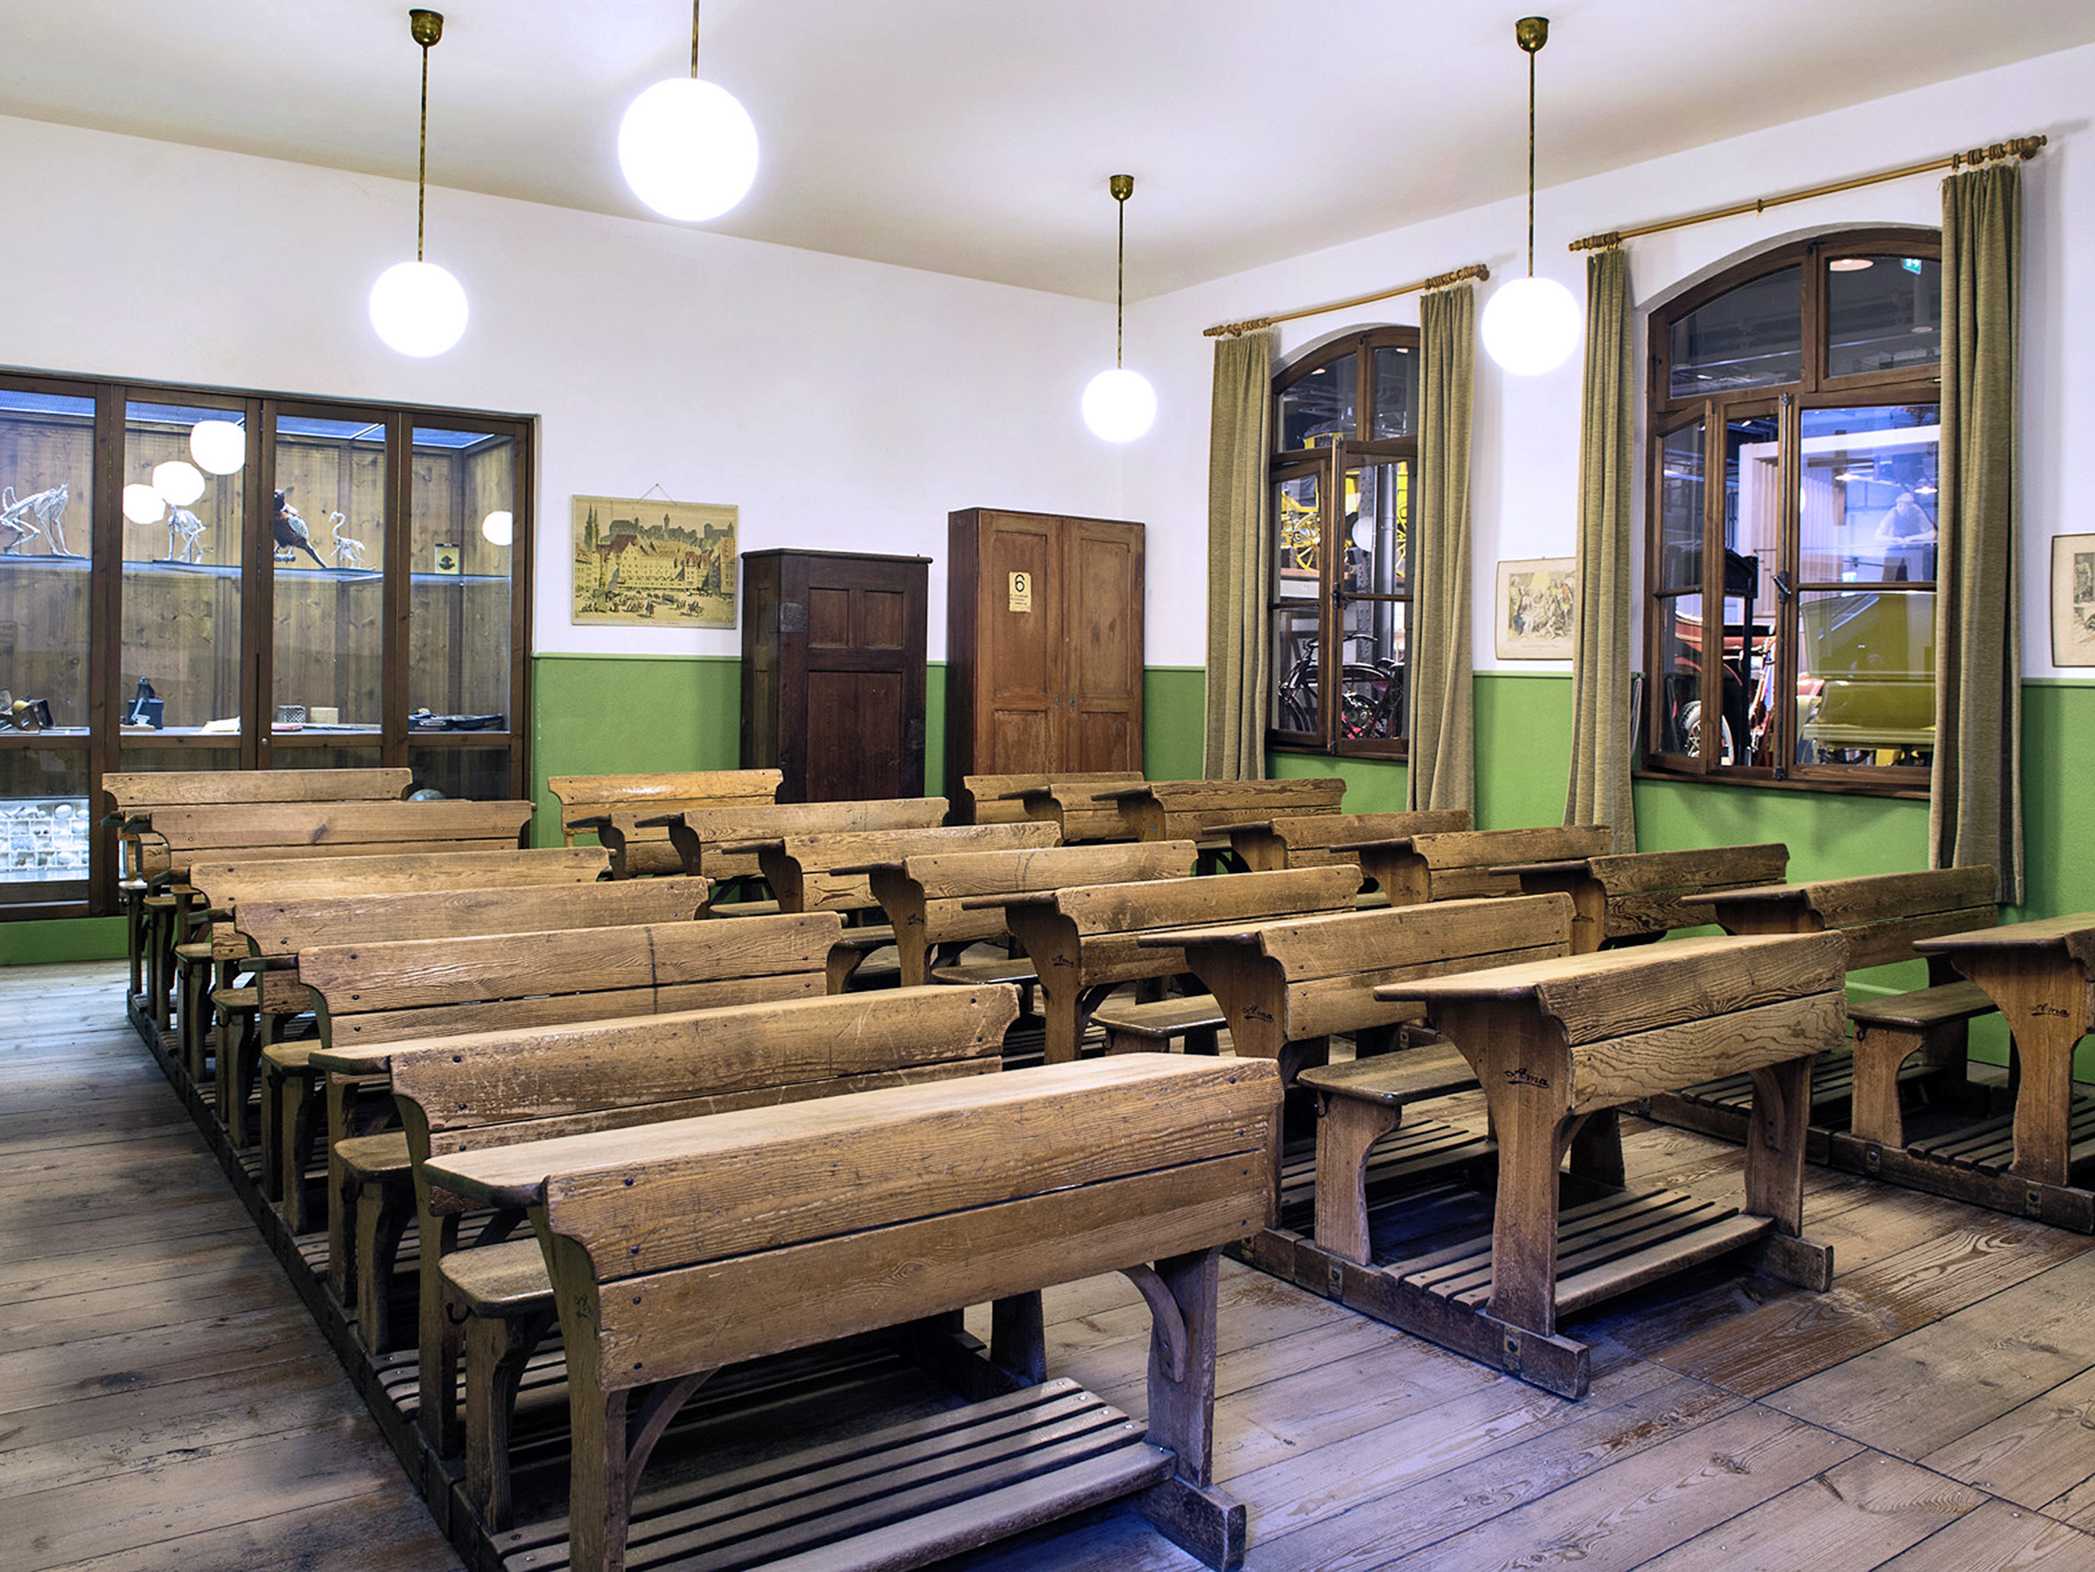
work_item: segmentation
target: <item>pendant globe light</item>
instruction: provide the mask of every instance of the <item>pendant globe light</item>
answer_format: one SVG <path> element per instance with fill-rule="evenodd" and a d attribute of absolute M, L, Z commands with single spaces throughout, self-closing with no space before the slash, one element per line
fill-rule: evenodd
<path fill-rule="evenodd" d="M 665 79 L 644 90 L 627 109 L 619 129 L 618 154 L 622 171 L 635 194 L 658 214 L 682 222 L 701 222 L 721 216 L 739 203 L 753 184 L 758 164 L 758 138 L 751 118 L 737 99 L 719 86 L 699 79 L 699 0 L 693 0 L 690 77 Z"/>
<path fill-rule="evenodd" d="M 382 273 L 371 289 L 368 304 L 370 320 L 381 340 L 398 353 L 420 359 L 442 354 L 458 342 L 466 327 L 469 313 L 466 295 L 458 280 L 444 267 L 425 261 L 429 50 L 442 38 L 443 15 L 424 8 L 409 11 L 411 36 L 422 50 L 421 127 L 419 148 L 417 256 L 413 262 L 399 262 Z"/>
<path fill-rule="evenodd" d="M 1109 178 L 1109 192 L 1118 206 L 1118 230 L 1116 285 L 1116 367 L 1097 374 L 1088 384 L 1082 398 L 1082 414 L 1087 425 L 1094 434 L 1107 442 L 1124 443 L 1141 438 L 1152 426 L 1157 410 L 1157 398 L 1149 381 L 1139 373 L 1124 367 L 1124 293 L 1125 205 L 1135 188 L 1132 175 L 1120 174 Z"/>
<path fill-rule="evenodd" d="M 1516 44 L 1528 56 L 1529 78 L 1528 105 L 1527 276 L 1499 287 L 1487 304 L 1480 324 L 1486 351 L 1505 371 L 1522 376 L 1542 375 L 1562 364 L 1577 345 L 1581 331 L 1581 311 L 1570 291 L 1554 280 L 1534 275 L 1535 110 L 1535 57 L 1548 41 L 1548 18 L 1530 16 L 1515 23 Z"/>

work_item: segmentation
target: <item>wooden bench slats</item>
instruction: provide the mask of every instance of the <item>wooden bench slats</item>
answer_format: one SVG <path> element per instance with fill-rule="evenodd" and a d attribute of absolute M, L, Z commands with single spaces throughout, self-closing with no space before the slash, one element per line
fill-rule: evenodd
<path fill-rule="evenodd" d="M 190 882 L 216 907 L 228 910 L 242 899 L 394 894 L 466 888 L 527 888 L 545 884 L 584 884 L 598 880 L 609 867 L 605 852 L 596 848 L 529 850 L 447 850 L 434 854 L 349 855 L 320 866 L 306 860 L 277 858 L 269 854 L 243 860 L 199 859 L 189 867 Z"/>
<path fill-rule="evenodd" d="M 534 811 L 531 802 L 447 799 L 423 802 L 298 802 L 185 806 L 153 810 L 147 832 L 153 838 L 190 852 L 223 847 L 257 848 L 271 846 L 299 847 L 476 838 L 516 840 Z"/>
<path fill-rule="evenodd" d="M 1706 938 L 1675 941 L 1656 948 L 1600 952 L 1443 978 L 1388 985 L 1378 992 L 1386 998 L 1434 1003 L 1533 996 L 1542 1012 L 1555 1019 L 1573 1047 L 1717 1014 L 1728 1014 L 1805 993 L 1840 992 L 1844 982 L 1846 942 L 1839 934 L 1761 938 Z M 1620 985 L 1624 973 L 1635 975 L 1634 989 Z"/>
<path fill-rule="evenodd" d="M 302 770 L 176 771 L 111 772 L 103 777 L 102 787 L 116 814 L 127 815 L 143 810 L 207 804 L 304 802 L 309 801 L 398 801 L 412 788 L 412 771 L 404 767 Z"/>
<path fill-rule="evenodd" d="M 1345 868 L 1314 868 L 1210 878 L 1187 878 L 1076 887 L 1021 898 L 1021 904 L 1043 904 L 1072 921 L 1086 935 L 1149 932 L 1178 922 L 1191 926 L 1299 913 L 1305 909 L 1351 908 L 1355 880 Z"/>

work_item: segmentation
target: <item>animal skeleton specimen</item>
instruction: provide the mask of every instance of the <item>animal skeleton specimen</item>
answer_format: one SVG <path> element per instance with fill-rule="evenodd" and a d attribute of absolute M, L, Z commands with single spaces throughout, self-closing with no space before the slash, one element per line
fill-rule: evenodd
<path fill-rule="evenodd" d="M 13 539 L 0 548 L 0 553 L 13 554 L 39 535 L 48 536 L 53 555 L 75 556 L 67 547 L 63 527 L 63 515 L 69 500 L 69 482 L 17 499 L 13 486 L 0 490 L 0 529 L 13 531 Z"/>
<path fill-rule="evenodd" d="M 278 489 L 274 494 L 274 517 L 271 525 L 277 562 L 294 561 L 296 550 L 303 550 L 323 571 L 327 565 L 313 547 L 309 525 L 288 502 L 286 492 Z"/>
<path fill-rule="evenodd" d="M 342 533 L 343 526 L 346 521 L 345 515 L 338 511 L 331 510 L 329 514 L 331 535 L 334 545 L 335 566 L 339 569 L 350 570 L 361 569 L 365 552 L 363 543 Z"/>
<path fill-rule="evenodd" d="M 164 560 L 173 563 L 202 563 L 200 537 L 208 528 L 197 515 L 188 509 L 170 504 L 168 512 L 168 554 Z"/>

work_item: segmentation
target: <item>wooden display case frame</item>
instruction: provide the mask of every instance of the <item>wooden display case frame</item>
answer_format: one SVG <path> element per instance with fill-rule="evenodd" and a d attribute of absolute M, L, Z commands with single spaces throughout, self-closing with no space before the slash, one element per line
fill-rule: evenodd
<path fill-rule="evenodd" d="M 240 768 L 298 767 L 297 753 L 326 746 L 366 752 L 372 765 L 406 766 L 417 749 L 506 750 L 506 797 L 530 796 L 531 641 L 537 418 L 533 415 L 67 374 L 0 366 L 0 389 L 92 400 L 92 496 L 85 514 L 92 543 L 88 597 L 87 726 L 32 733 L 0 730 L 0 746 L 86 755 L 89 812 L 100 815 L 102 777 L 120 769 L 123 749 L 237 753 Z M 221 409 L 254 434 L 241 480 L 242 521 L 239 733 L 124 732 L 120 725 L 123 658 L 124 522 L 120 505 L 126 470 L 127 408 L 133 401 Z M 276 423 L 279 417 L 361 420 L 385 426 L 386 453 L 381 682 L 382 719 L 379 733 L 276 733 L 273 726 L 274 565 L 268 505 L 276 474 Z M 489 433 L 515 442 L 509 599 L 509 693 L 505 731 L 414 732 L 409 726 L 412 573 L 412 434 L 416 428 Z M 88 880 L 44 882 L 16 901 L 0 885 L 0 921 L 114 914 L 118 910 L 116 849 L 112 828 L 100 825 L 92 840 Z"/>

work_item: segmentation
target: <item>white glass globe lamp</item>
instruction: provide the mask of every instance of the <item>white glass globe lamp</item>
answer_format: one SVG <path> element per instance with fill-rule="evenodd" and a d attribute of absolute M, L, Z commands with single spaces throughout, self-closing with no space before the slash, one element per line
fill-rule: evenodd
<path fill-rule="evenodd" d="M 1487 302 L 1480 325 L 1486 350 L 1497 364 L 1513 375 L 1534 376 L 1550 372 L 1565 362 L 1577 346 L 1582 332 L 1581 310 L 1569 289 L 1554 279 L 1533 276 L 1516 279 L 1500 287 Z"/>
<path fill-rule="evenodd" d="M 150 476 L 153 489 L 171 505 L 188 508 L 203 496 L 207 484 L 202 473 L 196 466 L 181 460 L 172 460 L 154 466 Z"/>
<path fill-rule="evenodd" d="M 161 493 L 149 484 L 133 483 L 124 486 L 121 500 L 122 510 L 126 519 L 136 524 L 147 525 L 158 523 L 165 516 L 167 504 Z"/>
<path fill-rule="evenodd" d="M 212 419 L 200 422 L 191 429 L 190 440 L 191 454 L 198 467 L 208 474 L 224 475 L 238 472 L 244 466 L 246 445 L 244 430 L 232 421 Z"/>
<path fill-rule="evenodd" d="M 1081 407 L 1084 420 L 1094 435 L 1107 442 L 1124 443 L 1139 439 L 1151 429 L 1157 412 L 1157 398 L 1151 383 L 1137 371 L 1119 367 L 1105 370 L 1091 379 L 1084 392 Z"/>
<path fill-rule="evenodd" d="M 513 513 L 507 510 L 495 510 L 484 516 L 480 530 L 487 541 L 498 547 L 509 547 L 513 540 Z"/>
<path fill-rule="evenodd" d="M 632 191 L 657 214 L 681 222 L 701 222 L 719 217 L 734 208 L 751 189 L 759 162 L 758 136 L 750 116 L 737 99 L 720 86 L 694 77 L 661 80 L 642 92 L 626 110 L 618 135 L 619 164 Z"/>
<path fill-rule="evenodd" d="M 423 261 L 397 263 L 379 276 L 369 295 L 369 316 L 374 329 L 388 347 L 408 357 L 427 358 L 444 353 L 457 343 L 465 331 L 469 314 L 467 298 L 458 280 L 444 267 Z"/>

